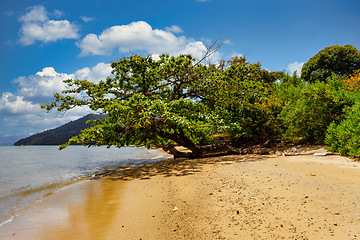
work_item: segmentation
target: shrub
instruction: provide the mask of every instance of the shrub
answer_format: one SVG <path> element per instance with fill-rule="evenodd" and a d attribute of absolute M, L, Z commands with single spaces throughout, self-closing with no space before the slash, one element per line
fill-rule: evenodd
<path fill-rule="evenodd" d="M 344 120 L 343 120 L 338 124 L 335 122 L 331 123 L 327 130 L 326 138 L 325 141 L 328 145 L 328 150 L 338 152 L 344 155 L 360 158 L 360 102 L 355 103 L 347 113 Z"/>
<path fill-rule="evenodd" d="M 290 142 L 324 142 L 326 131 L 331 122 L 338 122 L 343 119 L 344 110 L 353 103 L 346 93 L 345 88 L 340 77 L 333 75 L 328 79 L 328 83 L 318 81 L 314 83 L 309 83 L 299 82 L 296 84 L 286 84 L 280 88 L 279 94 L 280 98 L 283 98 L 284 104 L 281 112 L 279 115 L 284 127 L 283 140 Z"/>

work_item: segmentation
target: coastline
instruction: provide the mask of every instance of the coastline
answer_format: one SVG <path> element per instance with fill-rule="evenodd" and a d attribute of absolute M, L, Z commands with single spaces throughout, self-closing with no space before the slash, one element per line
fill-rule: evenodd
<path fill-rule="evenodd" d="M 271 155 L 251 155 L 239 156 L 235 155 L 202 159 L 164 161 L 152 164 L 147 164 L 140 168 L 128 170 L 125 175 L 116 171 L 106 172 L 105 177 L 80 183 L 47 197 L 42 203 L 28 210 L 22 215 L 0 228 L 0 239 L 279 239 L 283 238 L 310 239 L 358 239 L 360 235 L 360 194 L 358 186 L 358 180 L 360 176 L 360 163 L 341 156 L 296 156 L 290 157 Z"/>

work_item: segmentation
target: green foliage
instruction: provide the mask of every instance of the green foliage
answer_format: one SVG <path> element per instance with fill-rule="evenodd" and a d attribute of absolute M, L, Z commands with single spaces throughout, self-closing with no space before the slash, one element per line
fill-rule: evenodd
<path fill-rule="evenodd" d="M 344 120 L 337 124 L 336 122 L 331 123 L 327 130 L 325 142 L 328 144 L 328 149 L 332 151 L 338 152 L 344 155 L 348 155 L 354 157 L 360 158 L 360 103 L 358 100 L 346 114 Z"/>
<path fill-rule="evenodd" d="M 112 63 L 114 77 L 98 83 L 93 83 L 86 80 L 67 80 L 68 89 L 59 94 L 55 94 L 55 102 L 42 107 L 49 111 L 55 107 L 59 111 L 65 111 L 77 106 L 86 106 L 95 111 L 102 110 L 108 117 L 91 128 L 85 130 L 78 136 L 71 139 L 67 144 L 100 145 L 116 146 L 120 147 L 130 145 L 161 146 L 168 143 L 175 143 L 185 146 L 194 152 L 200 154 L 198 146 L 212 144 L 224 138 L 238 143 L 245 140 L 254 139 L 266 140 L 271 132 L 270 112 L 266 104 L 271 87 L 269 82 L 274 81 L 279 74 L 262 70 L 259 63 L 251 64 L 247 62 L 245 58 L 235 58 L 225 66 L 209 67 L 203 65 L 190 55 L 181 55 L 177 57 L 166 55 L 161 55 L 159 60 L 154 60 L 151 56 L 145 57 L 135 55 Z"/>
<path fill-rule="evenodd" d="M 107 106 L 102 110 L 108 112 L 108 117 L 92 128 L 84 130 L 81 136 L 70 141 L 70 143 L 80 143 L 84 145 L 91 145 L 94 141 L 98 145 L 113 145 L 120 147 L 133 144 L 140 146 L 144 145 L 148 147 L 162 145 L 169 142 L 170 140 L 187 145 L 191 143 L 196 144 L 203 142 L 211 142 L 211 134 L 214 130 L 215 119 L 207 112 L 206 106 L 198 102 L 187 99 L 180 99 L 169 102 L 158 99 L 150 99 L 141 94 L 134 94 L 129 100 L 125 101 L 119 102 L 114 99 L 113 103 Z"/>
<path fill-rule="evenodd" d="M 351 45 L 339 46 L 338 44 L 333 46 L 327 47 L 320 51 L 307 62 L 303 66 L 301 72 L 301 76 L 304 80 L 312 83 L 318 80 L 326 82 L 328 77 L 335 73 L 337 76 L 350 75 L 355 70 L 360 69 L 360 52 L 356 48 Z"/>
<path fill-rule="evenodd" d="M 197 156 L 205 156 L 201 146 L 214 144 L 222 140 L 229 140 L 233 146 L 263 142 L 267 140 L 293 142 L 324 142 L 327 128 L 326 142 L 334 145 L 334 149 L 343 149 L 339 142 L 343 141 L 346 134 L 336 135 L 336 131 L 345 132 L 351 130 L 340 127 L 350 125 L 354 130 L 358 129 L 359 119 L 352 115 L 349 110 L 359 97 L 359 73 L 357 72 L 349 79 L 342 77 L 339 70 L 331 70 L 326 82 L 321 78 L 326 75 L 317 69 L 310 80 L 302 79 L 295 74 L 291 76 L 281 72 L 270 72 L 261 68 L 261 63 L 250 63 L 243 57 L 235 57 L 228 61 L 222 61 L 217 65 L 205 66 L 190 55 L 171 56 L 164 54 L 157 61 L 150 56 L 145 57 L 136 55 L 112 63 L 114 77 L 95 83 L 84 80 L 66 80 L 67 89 L 61 93 L 55 94 L 55 102 L 42 106 L 49 111 L 55 108 L 59 111 L 65 111 L 78 106 L 86 106 L 95 111 L 101 111 L 108 116 L 90 128 L 83 130 L 80 135 L 72 138 L 62 148 L 70 144 L 121 146 L 133 145 L 150 147 L 154 146 L 158 147 L 171 143 L 175 143 L 187 147 Z M 316 62 L 316 58 L 335 59 L 339 61 L 346 55 L 350 45 L 343 47 L 335 46 L 320 53 L 305 65 L 303 72 L 311 66 L 322 63 Z M 353 142 L 357 140 L 359 136 L 353 133 L 354 139 L 351 143 L 359 149 Z M 337 55 L 330 58 L 326 54 Z M 347 150 L 346 154 L 356 154 Z M 352 59 L 357 58 L 355 52 Z M 358 111 L 354 106 L 353 111 Z"/>
<path fill-rule="evenodd" d="M 345 109 L 353 103 L 351 98 L 345 93 L 345 89 L 339 77 L 334 75 L 328 79 L 328 84 L 318 81 L 314 83 L 305 83 L 304 81 L 292 78 L 292 80 L 283 82 L 278 89 L 277 93 L 283 107 L 278 117 L 283 123 L 283 138 L 285 141 L 296 142 L 306 141 L 307 142 L 323 142 L 325 138 L 325 133 L 327 128 L 331 122 L 341 120 Z"/>
<path fill-rule="evenodd" d="M 190 55 L 181 55 L 177 57 L 166 55 L 161 55 L 159 60 L 154 60 L 151 56 L 145 57 L 135 55 L 112 63 L 114 78 L 109 78 L 96 84 L 85 80 L 66 80 L 69 89 L 55 95 L 55 102 L 44 106 L 49 111 L 55 107 L 59 112 L 78 106 L 88 105 L 91 110 L 100 110 L 109 116 L 94 127 L 85 130 L 77 137 L 72 138 L 68 144 L 79 143 L 85 145 L 114 145 L 120 147 L 128 145 L 135 145 L 158 146 L 172 141 L 187 147 L 195 152 L 199 149 L 195 145 L 213 143 L 213 133 L 217 133 L 219 122 L 214 114 L 209 110 L 207 106 L 190 98 L 197 98 L 199 94 L 205 92 L 204 88 L 198 89 L 211 73 L 207 68 L 198 62 Z"/>
<path fill-rule="evenodd" d="M 218 70 L 214 72 L 211 79 L 207 83 L 206 89 L 212 89 L 201 97 L 203 100 L 217 116 L 219 116 L 224 127 L 221 130 L 223 136 L 230 140 L 234 145 L 238 145 L 252 141 L 263 142 L 274 137 L 274 130 L 272 112 L 268 104 L 268 100 L 271 95 L 271 82 L 275 81 L 277 77 L 283 74 L 280 72 L 269 72 L 262 69 L 260 63 L 250 63 L 243 57 L 235 57 L 226 64 L 223 62 Z"/>

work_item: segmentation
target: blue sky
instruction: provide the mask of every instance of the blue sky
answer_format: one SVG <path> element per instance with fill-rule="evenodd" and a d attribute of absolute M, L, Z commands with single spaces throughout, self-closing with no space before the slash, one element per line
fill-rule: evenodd
<path fill-rule="evenodd" d="M 290 73 L 295 70 L 300 70 L 303 63 L 325 47 L 337 44 L 341 45 L 350 44 L 360 50 L 360 2 L 356 0 L 183 0 L 152 1 L 142 0 L 123 1 L 67 0 L 13 0 L 1 1 L 0 8 L 1 33 L 0 38 L 0 99 L 0 145 L 2 138 L 10 136 L 22 137 L 54 127 L 83 116 L 90 111 L 84 108 L 71 110 L 61 118 L 54 112 L 49 114 L 39 108 L 40 104 L 52 102 L 52 95 L 65 87 L 61 80 L 72 78 L 88 79 L 97 82 L 110 74 L 109 63 L 129 54 L 129 50 L 135 53 L 156 55 L 162 53 L 177 55 L 181 53 L 190 53 L 199 57 L 206 46 L 216 39 L 220 38 L 225 42 L 212 61 L 227 60 L 236 55 L 243 55 L 251 62 L 260 62 L 265 70 L 284 70 Z"/>

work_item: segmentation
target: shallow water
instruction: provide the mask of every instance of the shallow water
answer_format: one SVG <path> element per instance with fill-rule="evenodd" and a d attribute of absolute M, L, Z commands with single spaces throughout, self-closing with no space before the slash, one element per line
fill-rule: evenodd
<path fill-rule="evenodd" d="M 10 221 L 30 207 L 40 202 L 47 196 L 57 191 L 60 191 L 70 185 L 85 179 L 107 169 L 115 169 L 122 166 L 134 167 L 145 163 L 158 161 L 168 158 L 169 156 L 157 150 L 150 150 L 143 148 L 128 147 L 119 149 L 115 148 L 71 146 L 64 150 L 59 151 L 57 146 L 27 146 L 23 147 L 7 146 L 0 146 L 0 227 Z"/>

